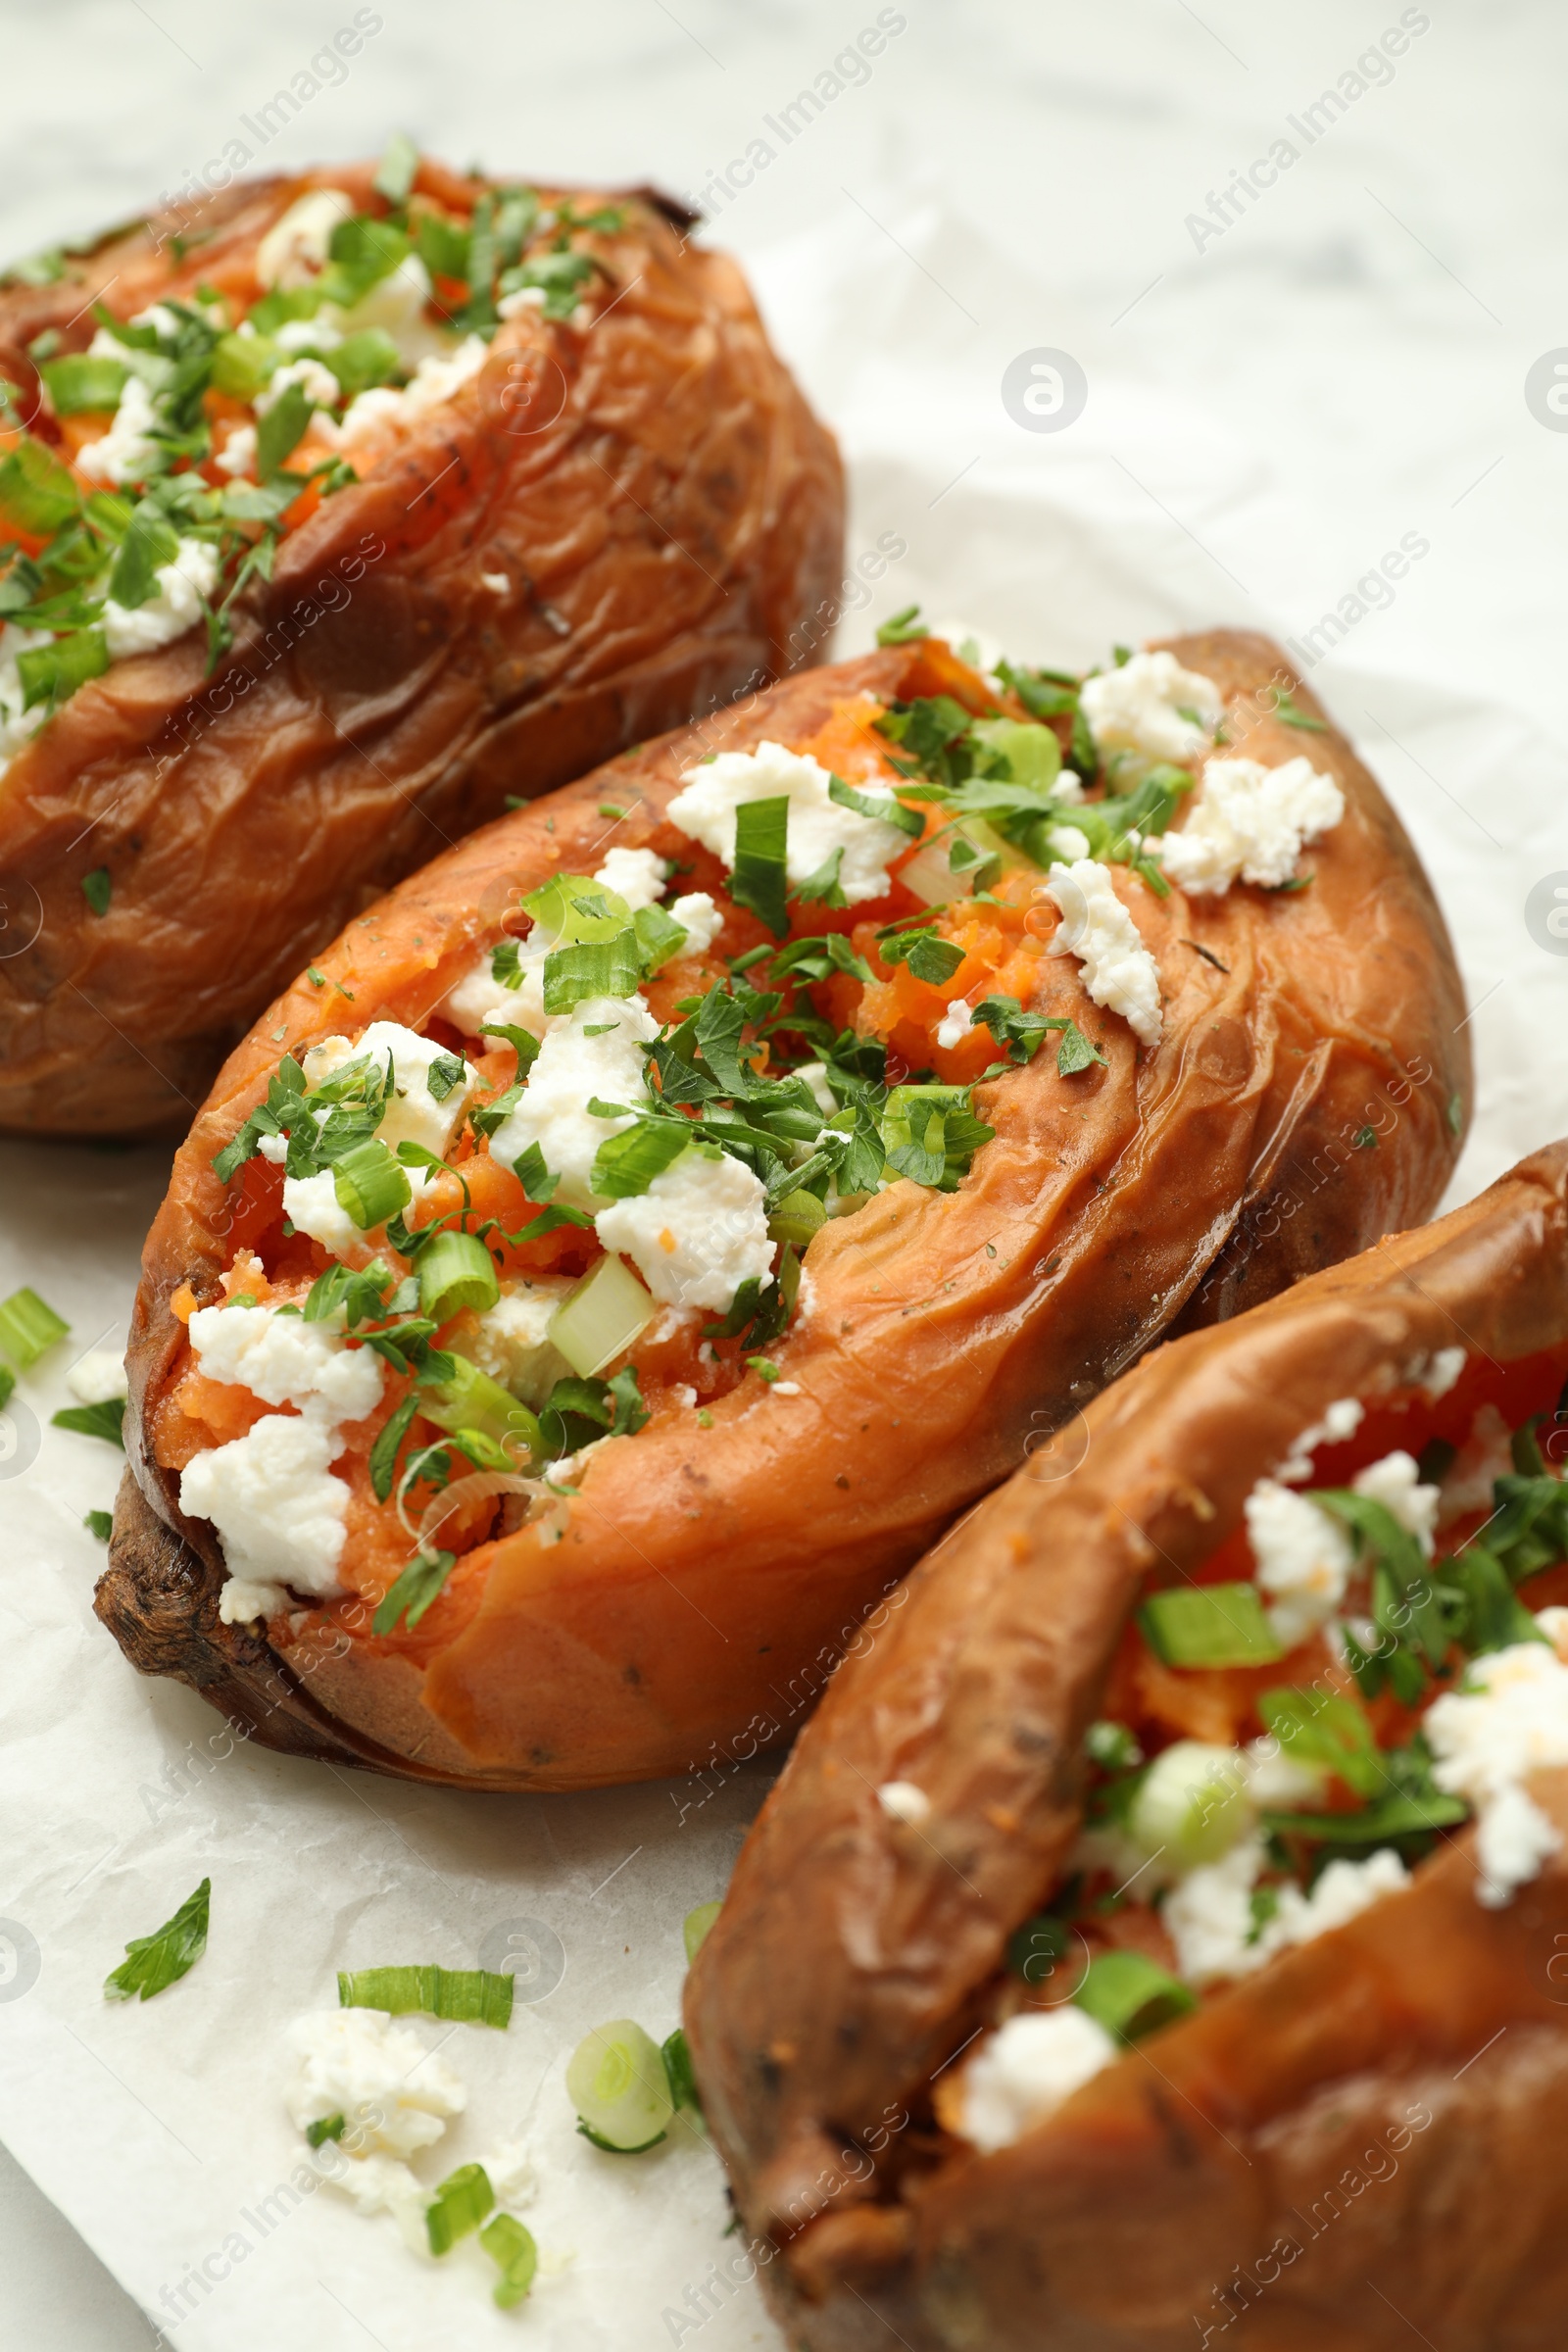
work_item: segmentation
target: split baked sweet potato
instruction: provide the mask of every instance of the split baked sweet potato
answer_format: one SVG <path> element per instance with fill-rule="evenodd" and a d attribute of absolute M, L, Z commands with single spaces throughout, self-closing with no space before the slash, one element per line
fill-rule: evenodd
<path fill-rule="evenodd" d="M 650 191 L 593 194 L 464 176 L 401 148 L 383 162 L 243 182 L 73 252 L 40 257 L 0 288 L 0 880 L 8 926 L 0 972 L 0 1128 L 80 1137 L 185 1128 L 224 1055 L 278 989 L 382 891 L 468 829 L 810 656 L 841 578 L 843 488 L 837 451 L 771 349 L 738 267 L 687 241 L 688 214 Z"/>
<path fill-rule="evenodd" d="M 1433 897 L 1388 803 L 1266 640 L 1217 631 L 1078 684 L 1039 670 L 979 671 L 906 628 L 907 641 L 799 678 L 618 760 L 460 845 L 352 926 L 258 1023 L 196 1122 L 147 1247 L 131 1345 L 130 1458 L 99 1611 L 144 1670 L 180 1675 L 275 1744 L 489 1788 L 564 1788 L 700 1767 L 788 1740 L 861 1620 L 950 1522 L 1158 1337 L 1224 1312 L 1431 1210 L 1456 1155 L 1468 1084 L 1457 977 Z"/>
<path fill-rule="evenodd" d="M 1535 2352 L 1559 2342 L 1568 2302 L 1568 1146 L 1555 1145 L 1434 1226 L 1396 1237 L 1232 1322 L 1163 1347 L 1089 1406 L 1068 1458 L 1025 1468 L 928 1557 L 838 1676 L 762 1810 L 687 1989 L 687 2025 L 706 2110 L 788 2341 L 842 2352 L 899 2341 L 914 2352 L 1158 2352 L 1233 2340 L 1259 2352 L 1385 2352 L 1418 2339 L 1443 2352 Z"/>

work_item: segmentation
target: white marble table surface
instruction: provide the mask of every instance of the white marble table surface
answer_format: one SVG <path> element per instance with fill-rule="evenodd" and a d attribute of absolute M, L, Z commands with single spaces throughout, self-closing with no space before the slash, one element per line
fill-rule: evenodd
<path fill-rule="evenodd" d="M 132 211 L 238 139 L 270 166 L 374 149 L 396 123 L 452 160 L 698 192 L 728 174 L 714 235 L 755 262 L 775 321 L 831 416 L 846 380 L 843 313 L 813 327 L 811 274 L 829 238 L 858 294 L 857 332 L 904 354 L 883 375 L 858 361 L 852 448 L 869 512 L 906 445 L 946 435 L 956 474 L 982 466 L 956 508 L 1020 575 L 1032 550 L 1006 544 L 1007 466 L 1057 465 L 1064 533 L 1124 535 L 1129 631 L 1207 618 L 1256 620 L 1309 648 L 1344 631 L 1313 679 L 1336 708 L 1382 680 L 1423 682 L 1454 711 L 1498 702 L 1523 714 L 1521 764 L 1568 744 L 1559 649 L 1568 583 L 1568 439 L 1525 378 L 1568 337 L 1568 157 L 1559 124 L 1568 20 L 1542 0 L 1281 6 L 1280 0 L 1130 0 L 1098 9 L 1057 0 L 906 0 L 879 15 L 887 41 L 870 68 L 835 63 L 880 13 L 872 0 L 724 6 L 717 0 L 594 0 L 553 11 L 524 0 L 381 0 L 359 20 L 376 25 L 339 86 L 322 86 L 264 150 L 246 127 L 356 12 L 345 0 L 222 9 L 197 0 L 2 0 L 0 256 L 21 253 Z M 141 2352 L 153 2328 L 14 2162 L 0 2149 L 0 2338 L 55 2352 Z M 1071 353 L 1089 393 L 1080 449 L 1010 426 L 1000 391 L 1008 362 L 1042 346 Z M 1505 772 L 1497 800 L 1462 820 L 1509 843 L 1508 884 L 1494 898 L 1498 972 L 1515 969 L 1533 849 L 1510 825 Z M 1068 554 L 1041 555 L 1045 612 L 1064 652 L 1077 653 Z M 1361 586 L 1386 550 L 1426 542 L 1393 594 Z M 822 75 L 846 85 L 786 141 L 787 108 Z M 1544 816 L 1539 871 L 1568 859 Z M 941 349 L 928 377 L 907 352 Z"/>

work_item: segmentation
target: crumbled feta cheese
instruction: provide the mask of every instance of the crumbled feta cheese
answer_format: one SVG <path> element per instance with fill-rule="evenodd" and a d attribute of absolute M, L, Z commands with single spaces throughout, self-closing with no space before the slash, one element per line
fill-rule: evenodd
<path fill-rule="evenodd" d="M 343 190 L 327 188 L 310 191 L 291 205 L 260 241 L 254 263 L 256 278 L 265 287 L 296 288 L 309 284 L 325 265 L 332 231 L 356 213 L 353 199 Z"/>
<path fill-rule="evenodd" d="M 696 892 L 677 898 L 668 908 L 672 918 L 684 927 L 688 935 L 681 954 L 696 956 L 707 954 L 722 927 L 724 918 L 709 892 Z"/>
<path fill-rule="evenodd" d="M 966 1001 L 959 999 L 949 1003 L 946 1016 L 938 1025 L 935 1035 L 937 1045 L 944 1050 L 954 1050 L 973 1029 L 973 1013 Z"/>
<path fill-rule="evenodd" d="M 201 1373 L 215 1381 L 242 1386 L 262 1401 L 276 1406 L 290 1404 L 324 1424 L 363 1420 L 373 1410 L 382 1393 L 384 1366 L 374 1349 L 349 1348 L 332 1324 L 283 1312 L 274 1306 L 242 1307 L 228 1305 L 201 1307 L 190 1318 L 188 1332 Z"/>
<path fill-rule="evenodd" d="M 115 416 L 106 433 L 82 447 L 75 461 L 78 471 L 93 480 L 116 486 L 144 478 L 160 456 L 157 443 L 150 437 L 158 420 L 153 396 L 142 376 L 133 372 L 125 379 Z M 113 355 L 122 358 L 125 356 L 116 344 Z"/>
<path fill-rule="evenodd" d="M 1407 1451 L 1397 1449 L 1357 1473 L 1351 1482 L 1354 1493 L 1383 1504 L 1400 1527 L 1415 1538 L 1426 1557 L 1432 1558 L 1440 1489 L 1420 1483 L 1418 1465 Z"/>
<path fill-rule="evenodd" d="M 631 1258 L 657 1300 L 686 1309 L 728 1310 L 741 1285 L 751 1278 L 765 1283 L 771 1276 L 773 1245 L 768 1235 L 764 1186 L 755 1172 L 733 1156 L 689 1147 L 639 1195 L 613 1201 L 596 1216 L 596 1229 L 606 1249 Z"/>
<path fill-rule="evenodd" d="M 308 353 L 320 354 L 338 347 L 344 339 L 340 331 L 327 315 L 319 313 L 316 318 L 287 320 L 276 328 L 271 338 L 277 349 L 290 359 Z"/>
<path fill-rule="evenodd" d="M 258 438 L 255 425 L 239 424 L 232 429 L 215 461 L 219 470 L 233 479 L 254 476 L 257 466 Z"/>
<path fill-rule="evenodd" d="M 607 853 L 604 862 L 592 879 L 620 896 L 632 911 L 655 905 L 662 896 L 669 868 L 665 860 L 649 849 L 614 846 Z"/>
<path fill-rule="evenodd" d="M 421 358 L 408 386 L 401 390 L 378 386 L 360 393 L 348 410 L 339 431 L 345 448 L 369 428 L 410 423 L 449 401 L 483 367 L 490 349 L 477 335 L 469 335 L 448 357 L 432 353 Z"/>
<path fill-rule="evenodd" d="M 105 639 L 112 661 L 160 649 L 185 635 L 203 616 L 204 602 L 212 597 L 218 583 L 220 568 L 218 550 L 210 542 L 181 537 L 175 560 L 156 569 L 157 594 L 138 607 L 126 609 L 111 598 L 105 602 L 103 616 Z"/>
<path fill-rule="evenodd" d="M 510 576 L 506 571 L 481 571 L 479 578 L 482 586 L 491 593 L 503 597 L 510 595 L 512 584 Z"/>
<path fill-rule="evenodd" d="M 1141 1043 L 1152 1048 L 1162 1030 L 1157 966 L 1114 888 L 1109 868 L 1087 858 L 1051 871 L 1044 888 L 1061 911 L 1062 919 L 1051 944 L 1051 955 L 1075 955 L 1083 964 L 1082 980 L 1091 1001 L 1125 1017 Z"/>
<path fill-rule="evenodd" d="M 318 1086 L 349 1062 L 370 1056 L 384 1077 L 390 1063 L 394 1079 L 393 1094 L 375 1132 L 394 1151 L 400 1142 L 416 1143 L 442 1156 L 464 1113 L 475 1083 L 474 1073 L 465 1065 L 465 1077 L 438 1101 L 429 1091 L 429 1072 L 435 1061 L 449 1057 L 447 1048 L 392 1021 L 375 1021 L 354 1042 L 340 1035 L 327 1038 L 307 1052 L 302 1066 L 308 1087 Z"/>
<path fill-rule="evenodd" d="M 342 1444 L 337 1431 L 306 1416 L 264 1416 L 242 1437 L 194 1456 L 181 1475 L 180 1508 L 188 1517 L 209 1519 L 217 1527 L 230 1579 L 220 1594 L 220 1615 L 225 1623 L 287 1606 L 284 1585 L 318 1595 L 333 1592 L 344 1541 L 349 1485 L 329 1472 Z M 268 1588 L 270 1597 L 264 1604 L 254 1588 Z"/>
<path fill-rule="evenodd" d="M 1085 680 L 1080 693 L 1080 707 L 1097 747 L 1116 770 L 1135 760 L 1185 762 L 1207 751 L 1225 710 L 1219 688 L 1206 676 L 1184 669 L 1169 651 L 1136 654 L 1123 665 Z"/>
<path fill-rule="evenodd" d="M 682 789 L 670 802 L 666 815 L 679 829 L 716 854 L 728 869 L 734 865 L 737 808 L 745 803 L 782 796 L 790 801 L 785 863 L 789 887 L 796 889 L 842 849 L 838 882 L 849 906 L 883 898 L 890 888 L 888 861 L 908 846 L 907 837 L 895 826 L 830 801 L 831 773 L 814 759 L 766 740 L 750 753 L 724 753 L 684 772 Z M 883 785 L 867 784 L 856 788 L 874 801 L 895 805 L 893 793 Z"/>
<path fill-rule="evenodd" d="M 1358 1862 L 1335 1860 L 1324 1869 L 1309 1896 L 1288 1882 L 1276 1889 L 1276 1913 L 1259 1928 L 1252 1918 L 1251 1895 L 1266 1859 L 1263 1839 L 1254 1835 L 1215 1864 L 1191 1873 L 1167 1897 L 1160 1916 L 1175 1944 L 1180 1974 L 1196 1987 L 1250 1974 L 1281 1951 L 1346 1924 L 1384 1896 L 1408 1886 L 1408 1872 L 1396 1852 L 1385 1848 Z"/>
<path fill-rule="evenodd" d="M 282 1210 L 296 1232 L 319 1243 L 331 1255 L 341 1258 L 349 1257 L 366 1237 L 347 1210 L 337 1200 L 333 1171 L 328 1168 L 303 1178 L 284 1177 Z"/>
<path fill-rule="evenodd" d="M 431 2197 L 410 2168 L 401 2161 L 383 2154 L 369 2154 L 352 2162 L 343 2162 L 339 2142 L 328 2141 L 310 2159 L 322 2180 L 352 2198 L 359 2213 L 368 2216 L 383 2210 L 392 2214 L 410 2250 L 429 2260 L 428 2232 L 425 2216 Z"/>
<path fill-rule="evenodd" d="M 899 1780 L 878 1787 L 877 1797 L 882 1810 L 891 1818 L 912 1826 L 919 1826 L 929 1818 L 932 1809 L 929 1797 L 915 1783 Z"/>
<path fill-rule="evenodd" d="M 463 2081 L 413 2034 L 380 2013 L 358 2007 L 309 2013 L 293 2022 L 288 2043 L 300 2063 L 284 2099 L 292 2122 L 303 2132 L 315 2122 L 342 2113 L 347 2128 L 340 2147 L 355 2160 L 365 2163 L 373 2153 L 407 2160 L 443 2136 L 449 2120 L 465 2111 L 468 2097 Z"/>
<path fill-rule="evenodd" d="M 492 1157 L 508 1167 L 537 1141 L 548 1168 L 560 1177 L 556 1200 L 582 1208 L 592 1202 L 588 1179 L 600 1145 L 631 1123 L 625 1115 L 608 1119 L 591 1114 L 586 1106 L 593 1097 L 612 1102 L 639 1103 L 648 1100 L 642 1048 L 659 1037 L 659 1025 L 641 997 L 629 1000 L 592 999 L 548 1021 L 541 1050 L 530 1070 L 522 1098 L 491 1138 Z"/>
<path fill-rule="evenodd" d="M 1334 1518 L 1304 1495 L 1268 1478 L 1255 1485 L 1244 1504 L 1249 1540 L 1255 1559 L 1257 1587 L 1268 1598 L 1264 1612 L 1277 1639 L 1287 1651 L 1298 1646 L 1335 1615 L 1343 1601 L 1354 1555 L 1349 1535 Z"/>
<path fill-rule="evenodd" d="M 1462 1374 L 1466 1363 L 1466 1349 L 1459 1345 L 1435 1350 L 1428 1364 L 1415 1375 L 1417 1382 L 1431 1400 L 1438 1401 L 1451 1391 Z"/>
<path fill-rule="evenodd" d="M 1247 759 L 1209 760 L 1182 827 L 1163 836 L 1157 855 L 1168 877 L 1191 895 L 1223 895 L 1237 879 L 1274 889 L 1291 879 L 1300 849 L 1339 823 L 1345 812 L 1344 793 L 1332 777 L 1314 770 L 1306 758 L 1298 757 L 1274 768 Z"/>
<path fill-rule="evenodd" d="M 1052 826 L 1048 838 L 1048 845 L 1057 858 L 1071 863 L 1088 858 L 1091 847 L 1089 836 L 1077 826 L 1069 824 Z"/>
<path fill-rule="evenodd" d="M 287 390 L 297 385 L 315 406 L 331 410 L 341 393 L 337 379 L 318 359 L 302 357 L 277 368 L 253 403 L 255 414 L 260 417 L 267 416 Z"/>
<path fill-rule="evenodd" d="M 1285 1485 L 1304 1484 L 1312 1476 L 1314 1451 L 1321 1446 L 1342 1443 L 1354 1435 L 1364 1417 L 1365 1407 L 1353 1397 L 1331 1401 L 1320 1421 L 1302 1432 L 1293 1443 L 1289 1456 L 1276 1472 L 1277 1478 Z"/>
<path fill-rule="evenodd" d="M 490 2181 L 498 2204 L 504 2207 L 515 2207 L 532 2202 L 538 2190 L 538 2173 L 526 2144 L 519 2138 L 502 2142 L 481 2159 L 486 2176 Z"/>
<path fill-rule="evenodd" d="M 537 1037 L 544 1036 L 546 1021 L 543 1005 L 543 967 L 546 956 L 560 943 L 537 922 L 526 941 L 516 942 L 518 985 L 514 988 L 495 975 L 493 964 L 495 950 L 486 949 L 439 1005 L 439 1013 L 466 1036 L 478 1037 L 485 1021 L 525 1029 Z"/>
<path fill-rule="evenodd" d="M 127 1394 L 127 1377 L 122 1354 L 110 1350 L 88 1350 L 67 1372 L 67 1385 L 79 1403 L 88 1405 L 124 1398 Z"/>
<path fill-rule="evenodd" d="M 1442 1694 L 1429 1709 L 1422 1726 L 1434 1757 L 1434 1780 L 1441 1790 L 1465 1797 L 1479 1812 L 1477 1898 L 1488 1908 L 1502 1908 L 1561 1843 L 1557 1831 L 1518 1786 L 1532 1770 L 1568 1764 L 1568 1669 L 1547 1642 L 1528 1642 L 1477 1657 L 1470 1663 L 1462 1690 Z"/>
<path fill-rule="evenodd" d="M 985 2039 L 963 2069 L 957 2130 L 972 2144 L 987 2154 L 1010 2145 L 1053 2114 L 1070 2095 L 1118 2058 L 1118 2046 L 1102 2026 L 1069 2001 L 1046 2011 L 1030 2011 L 1014 2016 Z"/>
<path fill-rule="evenodd" d="M 574 1285 L 566 1279 L 546 1276 L 505 1281 L 497 1303 L 479 1316 L 477 1330 L 466 1340 L 462 1336 L 446 1344 L 468 1355 L 481 1371 L 532 1405 L 544 1402 L 556 1379 L 567 1376 L 571 1368 L 548 1340 L 549 1322 Z"/>

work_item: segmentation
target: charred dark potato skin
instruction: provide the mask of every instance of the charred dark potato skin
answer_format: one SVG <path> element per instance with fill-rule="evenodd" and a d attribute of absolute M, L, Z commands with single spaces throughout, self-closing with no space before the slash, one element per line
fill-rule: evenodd
<path fill-rule="evenodd" d="M 1015 2145 L 986 2158 L 931 2132 L 927 2087 L 968 2033 L 967 2008 L 1061 1866 L 1079 1822 L 1079 1756 L 1127 1615 L 1155 1560 L 1196 1568 L 1239 1523 L 1246 1494 L 1335 1396 L 1374 1395 L 1455 1342 L 1505 1364 L 1568 1343 L 1568 1144 L 1536 1153 L 1466 1208 L 1307 1280 L 1250 1314 L 1159 1348 L 1087 1408 L 1067 1477 L 1025 1467 L 922 1562 L 882 1628 L 840 1671 L 747 1839 L 723 1909 L 687 1983 L 686 2020 L 705 2104 L 767 2294 L 791 2343 L 817 2352 L 869 2352 L 897 2339 L 921 2352 L 1164 2352 L 1209 2340 L 1279 2352 L 1325 2344 L 1390 2352 L 1415 2332 L 1443 2352 L 1547 2352 L 1568 2312 L 1568 2022 L 1557 1955 L 1568 1948 L 1568 1867 L 1560 1854 L 1500 1912 L 1476 1903 L 1469 1831 L 1442 1846 L 1407 1890 L 1281 1959 L 1148 2040 Z M 918 1832 L 887 1818 L 875 1790 L 893 1778 L 913 1778 L 934 1802 Z M 1568 1772 L 1534 1778 L 1536 1800 L 1568 1829 Z"/>
<path fill-rule="evenodd" d="M 117 665 L 74 695 L 0 777 L 0 886 L 19 952 L 0 959 L 0 1130 L 76 1137 L 183 1132 L 226 1054 L 293 975 L 396 881 L 506 807 L 547 793 L 615 753 L 773 680 L 823 650 L 842 579 L 844 490 L 837 450 L 772 351 L 737 265 L 689 241 L 681 209 L 644 190 L 623 195 L 624 228 L 606 241 L 622 295 L 586 332 L 541 322 L 522 353 L 498 345 L 483 372 L 361 484 L 337 492 L 281 543 L 273 578 L 240 600 L 234 648 L 209 676 L 204 631 Z M 99 296 L 122 318 L 208 283 L 253 299 L 255 250 L 270 226 L 311 185 L 338 185 L 370 204 L 371 165 L 244 183 L 107 239 L 47 287 L 0 286 L 0 369 L 33 416 L 38 378 L 26 345 L 52 327 L 67 352 L 87 347 Z M 476 186 L 425 162 L 419 190 L 470 206 Z M 104 867 L 113 895 L 101 916 L 83 902 L 83 875 Z M 513 578 L 505 600 L 483 586 L 485 571 Z"/>

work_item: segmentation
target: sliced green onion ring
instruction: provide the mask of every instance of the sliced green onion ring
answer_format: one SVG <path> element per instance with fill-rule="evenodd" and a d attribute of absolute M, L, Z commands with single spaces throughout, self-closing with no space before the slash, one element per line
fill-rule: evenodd
<path fill-rule="evenodd" d="M 509 2214 L 497 2214 L 479 2230 L 479 2242 L 503 2274 L 493 2289 L 493 2299 L 500 2309 L 512 2308 L 528 2294 L 537 2269 L 538 2255 L 536 2243 L 527 2227 Z"/>
<path fill-rule="evenodd" d="M 440 2183 L 425 2216 L 430 2252 L 437 2257 L 446 2254 L 459 2239 L 476 2230 L 495 2205 L 494 2191 L 482 2164 L 471 2163 L 459 2167 Z"/>
<path fill-rule="evenodd" d="M 639 2153 L 665 2138 L 674 2111 L 664 2060 L 660 2047 L 636 2022 L 622 2018 L 592 2030 L 576 2047 L 566 2069 L 566 2090 L 579 2119 L 579 2130 L 599 2147 L 617 2154 Z"/>
<path fill-rule="evenodd" d="M 32 1289 L 24 1287 L 0 1303 L 0 1345 L 20 1369 L 26 1370 L 49 1348 L 69 1334 L 70 1327 Z"/>
<path fill-rule="evenodd" d="M 1267 1620 L 1255 1585 L 1236 1583 L 1201 1587 L 1173 1588 L 1151 1594 L 1139 1613 L 1139 1621 L 1152 1646 L 1166 1666 L 1192 1668 L 1250 1666 L 1272 1662 L 1285 1654 Z"/>
<path fill-rule="evenodd" d="M 338 1973 L 340 2006 L 378 2010 L 391 2015 L 423 2014 L 447 2021 L 474 2023 L 505 2030 L 511 2021 L 514 1978 L 481 1970 L 450 1970 L 431 1965 L 413 1965 Z"/>
<path fill-rule="evenodd" d="M 439 1326 L 466 1307 L 482 1313 L 497 1304 L 500 1295 L 499 1277 L 489 1250 L 477 1237 L 466 1232 L 442 1231 L 420 1252 L 417 1265 L 421 1312 Z"/>
<path fill-rule="evenodd" d="M 1127 2044 L 1194 2010 L 1199 2005 L 1191 1988 L 1137 1951 L 1123 1950 L 1104 1953 L 1092 1960 L 1071 1999 L 1118 2040 Z"/>

